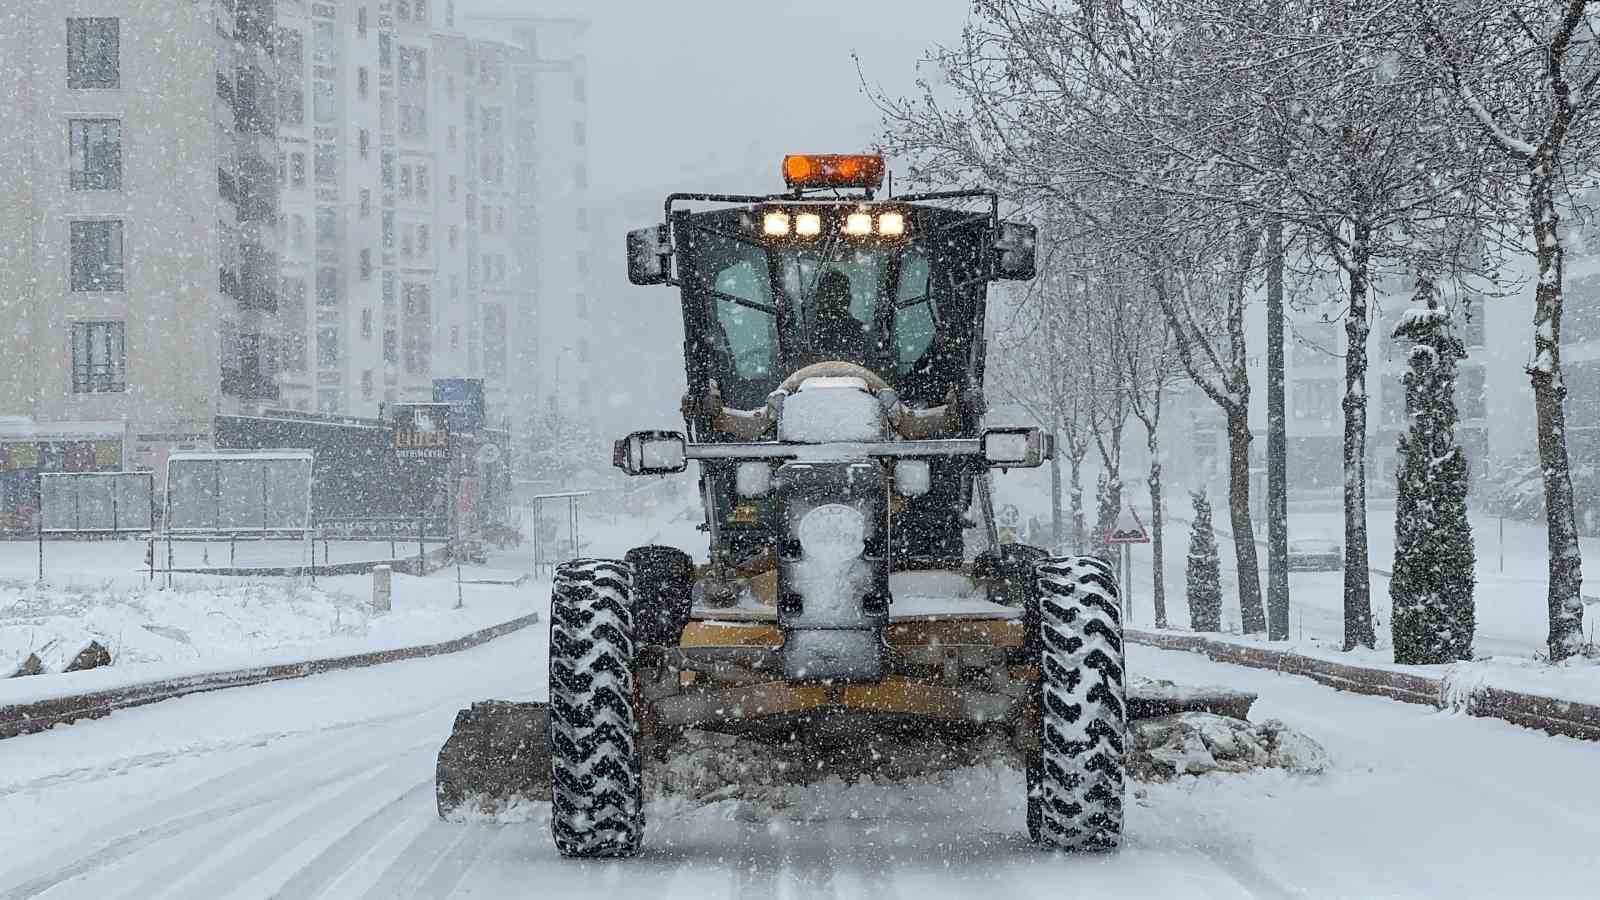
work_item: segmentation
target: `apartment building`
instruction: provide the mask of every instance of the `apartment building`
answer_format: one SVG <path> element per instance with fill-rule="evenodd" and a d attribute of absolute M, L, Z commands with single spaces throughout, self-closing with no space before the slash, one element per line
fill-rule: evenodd
<path fill-rule="evenodd" d="M 513 42 L 468 34 L 455 21 L 453 4 L 410 0 L 278 0 L 280 180 L 284 217 L 282 390 L 285 407 L 334 414 L 376 416 L 386 403 L 431 400 L 434 377 L 483 377 L 490 419 L 498 422 L 513 411 L 507 385 L 525 381 L 506 350 L 531 336 L 533 291 L 526 286 L 520 247 L 532 245 L 512 204 L 519 172 L 508 123 L 524 100 L 509 72 L 523 50 Z"/>
<path fill-rule="evenodd" d="M 161 0 L 14 0 L 0 6 L 0 79 L 9 92 L 0 114 L 0 269 L 0 528 L 24 527 L 37 503 L 34 485 L 38 472 L 161 468 L 168 451 L 209 443 L 215 413 L 248 411 L 276 402 L 278 274 L 274 25 L 274 0 L 214 0 L 182 4 Z"/>
<path fill-rule="evenodd" d="M 521 237 L 506 248 L 508 266 L 518 266 L 522 276 L 493 292 L 505 306 L 509 331 L 505 351 L 507 363 L 521 374 L 508 387 L 505 398 L 519 427 L 536 408 L 556 406 L 562 416 L 581 408 L 586 420 L 605 425 L 606 405 L 594 391 L 598 373 L 631 369 L 625 345 L 605 343 L 593 307 L 597 252 L 588 145 L 587 46 L 588 22 L 581 19 L 545 16 L 533 11 L 471 17 L 466 24 L 477 35 L 500 35 L 521 51 L 508 59 L 508 71 L 518 104 L 492 125 L 502 129 L 509 159 L 515 158 L 502 191 L 507 219 L 517 223 Z M 605 237 L 620 245 L 621 234 Z M 500 315 L 492 305 L 485 315 Z"/>

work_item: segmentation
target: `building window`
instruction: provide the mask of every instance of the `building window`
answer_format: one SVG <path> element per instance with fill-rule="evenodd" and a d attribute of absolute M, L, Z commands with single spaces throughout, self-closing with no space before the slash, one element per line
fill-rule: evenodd
<path fill-rule="evenodd" d="M 420 48 L 401 47 L 399 53 L 399 81 L 398 85 L 399 107 L 399 133 L 405 137 L 424 137 L 427 133 L 426 108 L 425 100 L 427 89 L 427 51 Z"/>
<path fill-rule="evenodd" d="M 427 165 L 418 165 L 416 171 L 416 194 L 419 199 L 428 199 L 429 195 L 429 175 Z"/>
<path fill-rule="evenodd" d="M 503 181 L 504 169 L 504 121 L 503 110 L 497 107 L 486 107 L 482 109 L 481 122 L 480 157 L 480 176 L 485 182 L 497 184 Z"/>
<path fill-rule="evenodd" d="M 362 281 L 370 280 L 373 271 L 372 252 L 370 248 L 364 248 L 360 250 L 359 259 L 359 265 L 360 277 Z"/>
<path fill-rule="evenodd" d="M 365 38 L 368 30 L 368 12 L 366 6 L 362 6 L 357 9 L 357 28 L 358 36 Z"/>
<path fill-rule="evenodd" d="M 505 308 L 498 304 L 486 304 L 483 309 L 484 374 L 494 378 L 504 377 L 506 370 L 507 352 Z"/>
<path fill-rule="evenodd" d="M 306 370 L 306 334 L 307 322 L 306 285 L 304 279 L 284 277 L 282 283 L 278 313 L 282 336 L 282 367 L 285 372 L 302 373 Z"/>
<path fill-rule="evenodd" d="M 124 337 L 124 323 L 119 321 L 94 321 L 72 323 L 73 393 L 123 392 L 126 386 L 125 370 L 126 360 Z"/>
<path fill-rule="evenodd" d="M 496 221 L 495 230 L 499 233 L 504 233 L 506 226 L 505 206 L 496 208 Z"/>
<path fill-rule="evenodd" d="M 380 31 L 378 38 L 379 62 L 381 69 L 387 70 L 392 67 L 392 39 L 389 33 Z"/>
<path fill-rule="evenodd" d="M 364 401 L 370 401 L 374 399 L 375 393 L 374 374 L 372 370 L 368 369 L 362 371 L 361 380 L 361 387 L 362 397 Z"/>
<path fill-rule="evenodd" d="M 314 166 L 314 173 L 316 181 L 320 183 L 333 183 L 337 181 L 338 175 L 338 158 L 336 145 L 330 144 L 318 144 L 315 149 Z"/>
<path fill-rule="evenodd" d="M 119 292 L 124 290 L 124 267 L 123 222 L 114 220 L 70 222 L 71 290 L 77 292 Z"/>
<path fill-rule="evenodd" d="M 458 226 L 452 223 L 448 228 L 448 239 L 449 249 L 454 250 L 457 248 L 458 240 Z"/>
<path fill-rule="evenodd" d="M 316 344 L 318 369 L 332 369 L 337 367 L 339 358 L 338 345 L 338 330 L 336 326 L 318 326 Z"/>
<path fill-rule="evenodd" d="M 455 150 L 457 146 L 457 131 L 456 126 L 450 125 L 447 129 L 447 145 L 449 150 Z"/>
<path fill-rule="evenodd" d="M 360 332 L 362 340 L 371 340 L 373 331 L 373 317 L 371 308 L 364 308 L 361 310 L 360 323 Z"/>
<path fill-rule="evenodd" d="M 395 273 L 391 270 L 385 270 L 382 274 L 381 280 L 382 284 L 381 292 L 383 305 L 385 309 L 392 309 L 395 303 Z"/>
<path fill-rule="evenodd" d="M 417 375 L 429 373 L 431 367 L 432 327 L 430 305 L 429 286 L 421 283 L 402 284 L 402 297 L 405 331 L 405 368 L 408 373 Z"/>
<path fill-rule="evenodd" d="M 411 257 L 414 251 L 413 234 L 413 227 L 408 224 L 401 228 L 400 233 L 400 255 L 403 257 Z"/>
<path fill-rule="evenodd" d="M 317 305 L 322 307 L 337 306 L 339 302 L 339 272 L 337 267 L 322 267 L 317 270 L 316 279 Z"/>
<path fill-rule="evenodd" d="M 427 5 L 426 0 L 414 0 L 414 19 L 420 23 L 426 23 L 428 20 Z"/>
<path fill-rule="evenodd" d="M 395 215 L 393 211 L 385 210 L 382 214 L 382 227 L 381 225 L 383 248 L 386 250 L 393 250 L 395 243 Z"/>
<path fill-rule="evenodd" d="M 370 144 L 370 134 L 367 128 L 360 128 L 358 134 L 358 145 L 360 158 L 364 160 L 369 158 Z"/>
<path fill-rule="evenodd" d="M 306 245 L 307 241 L 307 225 L 305 217 L 299 214 L 293 214 L 293 237 L 294 247 L 303 249 Z"/>
<path fill-rule="evenodd" d="M 318 207 L 316 211 L 316 237 L 318 244 L 330 247 L 334 246 L 338 240 L 338 220 L 336 208 L 330 206 L 326 207 Z"/>
<path fill-rule="evenodd" d="M 362 218 L 369 217 L 371 212 L 371 194 L 370 189 L 362 188 L 359 192 L 359 213 Z"/>
<path fill-rule="evenodd" d="M 448 199 L 453 202 L 456 199 L 458 191 L 458 177 L 452 174 L 448 178 Z"/>
<path fill-rule="evenodd" d="M 410 6 L 409 0 L 396 0 L 396 16 L 402 21 L 409 21 L 411 17 Z"/>
<path fill-rule="evenodd" d="M 304 41 L 301 32 L 290 29 L 280 29 L 278 33 L 279 117 L 282 123 L 299 126 L 304 124 Z"/>
<path fill-rule="evenodd" d="M 291 185 L 295 188 L 304 188 L 306 184 L 306 160 L 304 152 L 295 152 L 290 154 L 290 177 Z"/>
<path fill-rule="evenodd" d="M 387 151 L 380 154 L 380 174 L 382 186 L 387 190 L 393 190 L 395 186 L 395 158 L 393 152 Z"/>
<path fill-rule="evenodd" d="M 404 197 L 411 197 L 413 193 L 413 189 L 412 185 L 413 181 L 413 171 L 411 165 L 401 165 L 399 168 L 399 193 Z"/>
<path fill-rule="evenodd" d="M 68 18 L 67 24 L 68 68 L 68 87 L 74 89 L 113 89 L 120 87 L 119 36 L 119 20 L 115 18 Z"/>
<path fill-rule="evenodd" d="M 122 165 L 120 119 L 70 119 L 69 127 L 70 186 L 72 190 L 120 190 L 122 185 Z"/>
<path fill-rule="evenodd" d="M 430 251 L 430 226 L 426 224 L 421 224 L 417 226 L 417 255 L 420 257 L 426 257 Z"/>
<path fill-rule="evenodd" d="M 383 360 L 388 365 L 395 365 L 399 362 L 397 332 L 392 329 L 385 329 L 383 336 Z"/>
<path fill-rule="evenodd" d="M 365 67 L 358 67 L 358 93 L 361 98 L 367 98 L 369 91 L 369 70 Z"/>

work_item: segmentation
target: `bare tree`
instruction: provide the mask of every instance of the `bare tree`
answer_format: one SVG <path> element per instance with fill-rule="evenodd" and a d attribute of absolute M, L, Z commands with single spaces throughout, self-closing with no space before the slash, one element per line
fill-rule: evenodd
<path fill-rule="evenodd" d="M 1600 126 L 1596 106 L 1600 101 L 1600 53 L 1594 13 L 1586 0 L 1473 0 L 1447 5 L 1418 0 L 1414 8 L 1424 38 L 1420 47 L 1454 101 L 1453 108 L 1482 145 L 1502 160 L 1507 183 L 1522 200 L 1522 232 L 1531 235 L 1537 270 L 1533 323 L 1534 355 L 1528 370 L 1534 395 L 1538 446 L 1547 513 L 1549 652 L 1552 661 L 1576 654 L 1582 644 L 1581 553 L 1576 527 L 1564 405 L 1566 392 L 1561 363 L 1564 247 L 1560 211 L 1572 198 L 1564 189 L 1567 178 L 1592 166 L 1600 149 Z"/>

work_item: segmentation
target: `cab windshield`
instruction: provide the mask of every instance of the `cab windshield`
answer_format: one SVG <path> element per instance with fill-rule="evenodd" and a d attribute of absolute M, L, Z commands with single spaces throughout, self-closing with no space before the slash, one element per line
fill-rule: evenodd
<path fill-rule="evenodd" d="M 754 408 L 793 371 L 813 362 L 843 359 L 876 372 L 909 399 L 938 400 L 961 373 L 972 323 L 972 285 L 950 276 L 939 290 L 936 261 L 920 242 L 854 242 L 841 235 L 810 242 L 765 243 L 724 229 L 695 229 L 688 284 L 701 289 L 706 375 L 717 380 L 726 403 L 742 408 Z"/>

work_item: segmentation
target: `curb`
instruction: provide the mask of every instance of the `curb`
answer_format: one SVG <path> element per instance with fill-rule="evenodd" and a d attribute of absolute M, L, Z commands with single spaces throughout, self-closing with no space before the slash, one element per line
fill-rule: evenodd
<path fill-rule="evenodd" d="M 1445 678 L 1333 662 L 1288 651 L 1254 647 L 1209 639 L 1198 635 L 1158 632 L 1126 628 L 1125 637 L 1132 642 L 1162 649 L 1195 652 L 1220 662 L 1299 675 L 1339 690 L 1384 697 L 1403 702 L 1465 712 L 1470 716 L 1492 718 L 1555 735 L 1600 742 L 1600 706 L 1489 687 L 1477 688 L 1458 700 Z"/>
<path fill-rule="evenodd" d="M 373 666 L 464 651 L 539 622 L 539 613 L 533 613 L 444 642 L 282 664 L 225 671 L 145 682 L 111 689 L 0 707 L 0 740 L 46 730 L 58 724 L 103 717 L 111 712 L 193 694 L 299 678 L 335 671 Z"/>

